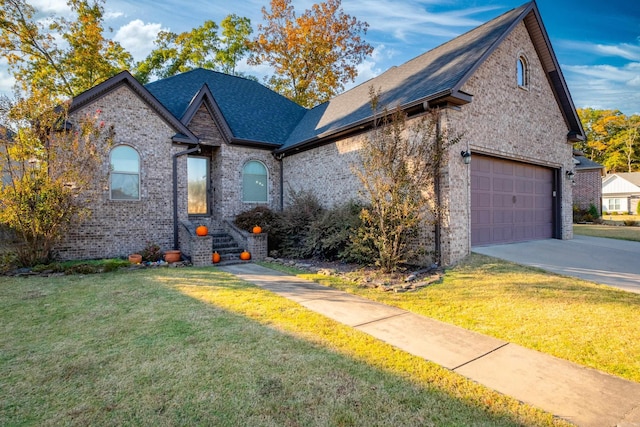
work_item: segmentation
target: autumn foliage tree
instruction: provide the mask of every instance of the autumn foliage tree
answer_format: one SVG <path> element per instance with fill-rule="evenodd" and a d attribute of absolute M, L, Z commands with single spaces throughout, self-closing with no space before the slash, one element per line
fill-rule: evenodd
<path fill-rule="evenodd" d="M 104 13 L 103 0 L 68 0 L 73 19 L 66 17 L 52 17 L 47 20 L 36 20 L 36 9 L 24 0 L 0 0 L 0 54 L 6 60 L 20 90 L 62 98 L 69 98 L 79 94 L 125 69 L 129 68 L 132 62 L 132 57 L 120 44 L 104 37 L 103 17 Z"/>
<path fill-rule="evenodd" d="M 406 113 L 398 107 L 390 112 L 387 108 L 379 109 L 379 96 L 372 88 L 370 92 L 372 107 L 374 111 L 374 129 L 360 151 L 361 161 L 352 168 L 360 181 L 364 198 L 368 205 L 361 213 L 363 225 L 359 234 L 361 240 L 375 248 L 376 265 L 386 272 L 393 271 L 416 255 L 411 249 L 411 242 L 418 237 L 419 230 L 430 224 L 436 234 L 442 221 L 444 206 L 439 202 L 440 183 L 447 158 L 448 149 L 461 140 L 462 135 L 447 132 L 441 125 L 441 111 L 437 109 L 431 110 L 421 117 L 407 120 Z M 435 252 L 434 259 L 440 263 L 440 254 Z"/>
<path fill-rule="evenodd" d="M 160 31 L 154 43 L 155 47 L 145 59 L 137 64 L 135 74 L 136 78 L 143 83 L 148 82 L 152 77 L 165 78 L 197 68 L 204 68 L 224 72 L 230 74 L 237 74 L 237 64 L 246 54 L 249 49 L 249 37 L 253 30 L 249 19 L 232 14 L 224 18 L 221 23 L 222 31 L 220 36 L 219 32 L 220 28 L 214 21 L 208 20 L 200 26 L 179 34 L 168 31 Z"/>
<path fill-rule="evenodd" d="M 604 165 L 608 172 L 632 172 L 640 170 L 640 115 L 627 116 L 616 110 L 600 110 L 589 108 L 577 110 L 587 137 L 586 141 L 578 143 L 574 147 L 585 153 L 587 157 Z"/>
<path fill-rule="evenodd" d="M 99 121 L 99 112 L 74 118 L 72 124 L 67 114 L 66 105 L 35 103 L 33 98 L 14 101 L 4 98 L 0 109 L 4 132 L 0 136 L 0 174 L 3 178 L 3 184 L 0 188 L 0 224 L 8 227 L 17 235 L 20 244 L 15 248 L 19 265 L 29 266 L 54 260 L 54 247 L 68 229 L 90 214 L 89 205 L 105 178 L 100 168 L 105 159 L 113 136 L 112 129 Z"/>
<path fill-rule="evenodd" d="M 266 64 L 274 68 L 274 75 L 266 81 L 272 89 L 306 107 L 312 107 L 329 99 L 344 88 L 345 83 L 354 80 L 357 75 L 357 67 L 373 50 L 372 46 L 365 42 L 362 37 L 366 32 L 369 25 L 343 12 L 340 0 L 330 0 L 314 5 L 298 17 L 290 0 L 271 0 L 269 11 L 263 6 L 262 11 L 266 24 L 258 26 L 258 35 L 253 42 L 248 62 L 253 65 Z"/>

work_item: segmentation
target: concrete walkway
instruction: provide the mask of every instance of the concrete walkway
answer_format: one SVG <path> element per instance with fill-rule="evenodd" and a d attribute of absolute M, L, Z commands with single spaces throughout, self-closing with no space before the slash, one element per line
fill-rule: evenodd
<path fill-rule="evenodd" d="M 581 426 L 605 427 L 609 426 L 640 427 L 640 383 L 631 382 L 503 341 L 356 296 L 253 264 L 223 266 L 221 269 L 247 281 L 297 302 L 309 309 L 364 332 L 407 352 L 434 362 L 497 391 L 547 411 Z"/>
<path fill-rule="evenodd" d="M 525 265 L 534 266 L 549 271 L 564 275 L 577 277 L 601 284 L 613 286 L 631 292 L 640 293 L 640 242 L 575 235 L 572 240 L 563 240 L 551 239 L 481 247 L 474 247 L 472 251 Z"/>

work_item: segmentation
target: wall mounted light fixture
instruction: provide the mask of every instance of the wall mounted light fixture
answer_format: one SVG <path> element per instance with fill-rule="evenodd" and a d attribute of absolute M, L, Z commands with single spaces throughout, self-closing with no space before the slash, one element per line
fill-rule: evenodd
<path fill-rule="evenodd" d="M 463 159 L 464 164 L 468 164 L 467 165 L 471 163 L 471 152 L 469 149 L 465 151 L 460 152 Z"/>
<path fill-rule="evenodd" d="M 566 175 L 567 179 L 572 180 L 573 180 L 573 179 L 575 175 L 575 173 L 571 170 L 570 170 L 566 172 Z"/>

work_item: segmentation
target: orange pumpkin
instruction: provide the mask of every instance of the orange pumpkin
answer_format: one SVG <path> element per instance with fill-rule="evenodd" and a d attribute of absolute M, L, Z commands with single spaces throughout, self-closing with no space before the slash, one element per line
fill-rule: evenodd
<path fill-rule="evenodd" d="M 256 225 L 257 226 L 254 226 L 252 230 L 253 234 L 260 234 L 262 232 L 262 228 L 260 226 Z"/>
<path fill-rule="evenodd" d="M 196 235 L 199 236 L 206 236 L 208 233 L 208 229 L 206 226 L 202 225 L 201 225 L 196 228 Z"/>
<path fill-rule="evenodd" d="M 251 256 L 249 252 L 245 250 L 240 254 L 240 259 L 243 260 L 250 260 L 251 258 Z"/>
<path fill-rule="evenodd" d="M 212 255 L 212 261 L 215 265 L 215 263 L 219 263 L 221 261 L 221 257 L 219 253 L 215 252 Z"/>

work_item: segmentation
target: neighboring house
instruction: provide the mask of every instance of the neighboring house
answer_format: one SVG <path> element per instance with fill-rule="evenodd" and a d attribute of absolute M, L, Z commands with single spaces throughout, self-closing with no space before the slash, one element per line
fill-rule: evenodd
<path fill-rule="evenodd" d="M 636 214 L 638 205 L 640 198 L 640 172 L 634 172 L 632 173 L 617 173 L 607 175 L 602 181 L 602 208 L 604 213 L 612 213 L 610 212 Z"/>
<path fill-rule="evenodd" d="M 446 265 L 466 257 L 473 246 L 536 239 L 572 239 L 572 184 L 566 173 L 573 169 L 572 144 L 585 136 L 535 2 L 530 2 L 501 16 L 312 109 L 304 109 L 254 81 L 210 71 L 198 69 L 142 86 L 126 71 L 73 99 L 72 114 L 100 111 L 101 119 L 115 127 L 115 144 L 102 172 L 110 177 L 110 184 L 96 199 L 91 220 L 72 232 L 58 250 L 64 258 L 120 256 L 140 249 L 147 242 L 156 242 L 164 249 L 188 245 L 184 230 L 198 223 L 229 230 L 234 216 L 259 205 L 279 210 L 286 204 L 290 190 L 313 191 L 327 207 L 359 197 L 360 183 L 351 171 L 360 146 L 366 143 L 373 122 L 368 89 L 380 90 L 380 105 L 401 106 L 412 121 L 434 107 L 441 109 L 441 127 L 464 133 L 464 140 L 450 149 L 439 198 L 446 207 L 439 243 L 428 235 L 419 243 L 428 251 L 438 247 Z M 471 151 L 471 164 L 463 163 L 462 151 Z"/>
<path fill-rule="evenodd" d="M 602 178 L 604 171 L 604 166 L 585 157 L 584 153 L 574 149 L 573 157 L 575 166 L 573 180 L 574 180 L 573 193 L 573 205 L 584 210 L 588 210 L 593 204 L 601 215 L 602 199 Z"/>

